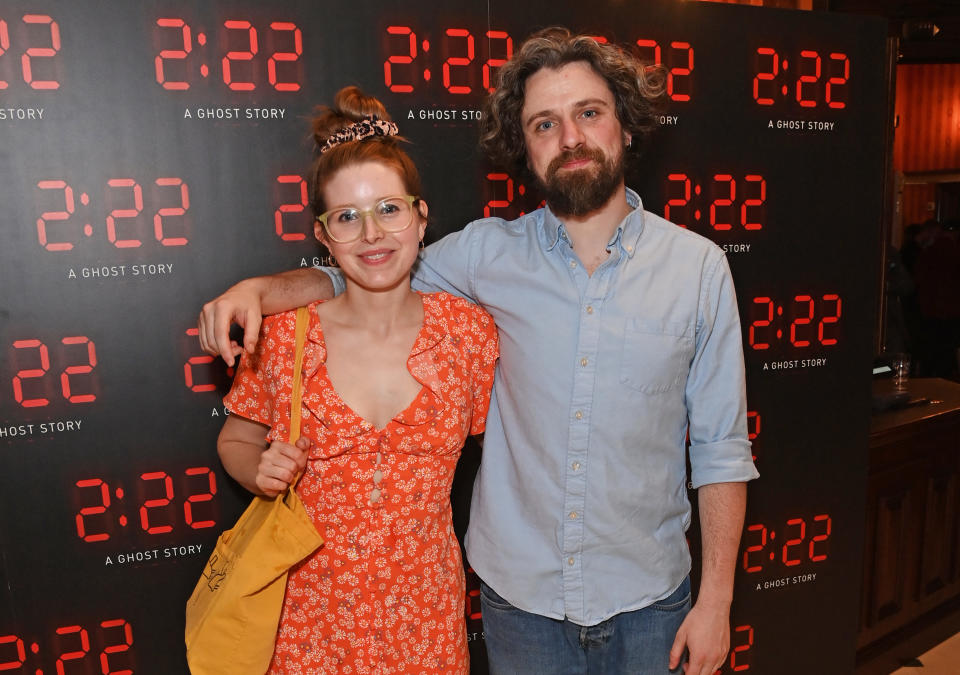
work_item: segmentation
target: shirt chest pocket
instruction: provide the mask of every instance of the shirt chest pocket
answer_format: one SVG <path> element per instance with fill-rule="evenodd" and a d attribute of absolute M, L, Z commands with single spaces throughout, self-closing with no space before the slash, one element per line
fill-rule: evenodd
<path fill-rule="evenodd" d="M 686 379 L 694 352 L 694 331 L 692 326 L 676 323 L 639 318 L 627 320 L 624 331 L 620 375 L 621 383 L 632 389 L 648 394 L 660 394 L 680 386 Z"/>

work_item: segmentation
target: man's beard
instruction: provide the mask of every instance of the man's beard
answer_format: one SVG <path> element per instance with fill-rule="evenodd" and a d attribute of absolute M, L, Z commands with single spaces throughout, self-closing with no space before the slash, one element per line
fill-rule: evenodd
<path fill-rule="evenodd" d="M 576 150 L 565 151 L 552 160 L 546 170 L 544 178 L 537 176 L 537 181 L 551 210 L 558 215 L 582 217 L 604 206 L 624 180 L 624 154 L 622 150 L 615 157 L 607 158 L 601 150 L 583 147 Z M 580 159 L 592 159 L 597 165 L 597 169 L 587 168 L 559 173 L 563 164 Z"/>

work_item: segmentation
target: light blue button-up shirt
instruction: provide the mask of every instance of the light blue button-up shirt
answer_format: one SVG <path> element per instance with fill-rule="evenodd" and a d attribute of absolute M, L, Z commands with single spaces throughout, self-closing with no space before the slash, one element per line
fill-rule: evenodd
<path fill-rule="evenodd" d="M 632 209 L 608 244 L 609 257 L 589 276 L 573 250 L 562 223 L 546 208 L 512 221 L 490 218 L 477 221 L 425 249 L 413 283 L 420 290 L 444 290 L 474 300 L 492 314 L 499 330 L 501 352 L 486 429 L 481 466 L 474 488 L 466 546 L 471 567 L 501 596 L 524 611 L 592 626 L 618 613 L 642 608 L 670 594 L 690 572 L 690 557 L 685 534 L 690 522 L 685 451 L 688 428 L 692 485 L 746 481 L 757 477 L 747 437 L 742 341 L 734 288 L 724 253 L 710 241 L 643 210 L 637 194 L 626 191 Z"/>

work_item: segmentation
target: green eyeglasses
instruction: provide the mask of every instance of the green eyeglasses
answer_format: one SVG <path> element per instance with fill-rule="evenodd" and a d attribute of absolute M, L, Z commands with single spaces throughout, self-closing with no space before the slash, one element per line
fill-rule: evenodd
<path fill-rule="evenodd" d="M 414 221 L 414 211 L 413 204 L 418 201 L 419 197 L 407 195 L 385 198 L 376 203 L 373 207 L 365 209 L 349 206 L 330 210 L 317 217 L 330 239 L 338 243 L 350 243 L 359 239 L 362 235 L 365 217 L 370 216 L 381 230 L 388 233 L 398 233 L 409 227 Z"/>

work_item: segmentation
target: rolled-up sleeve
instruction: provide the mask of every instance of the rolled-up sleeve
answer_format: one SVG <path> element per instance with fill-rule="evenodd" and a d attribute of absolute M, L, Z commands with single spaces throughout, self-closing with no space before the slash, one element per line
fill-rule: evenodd
<path fill-rule="evenodd" d="M 319 266 L 315 268 L 327 274 L 333 284 L 334 296 L 341 294 L 345 291 L 346 287 L 342 272 L 336 268 Z"/>
<path fill-rule="evenodd" d="M 759 476 L 753 462 L 747 431 L 745 377 L 741 330 L 734 286 L 725 255 L 715 250 L 716 259 L 707 264 L 704 276 L 696 336 L 696 349 L 687 381 L 685 394 L 689 418 L 691 480 L 694 488 L 712 483 L 749 481 Z"/>

